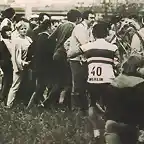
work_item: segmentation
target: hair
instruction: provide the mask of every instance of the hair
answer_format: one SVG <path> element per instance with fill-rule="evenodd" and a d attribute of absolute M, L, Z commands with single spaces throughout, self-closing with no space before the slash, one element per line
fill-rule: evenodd
<path fill-rule="evenodd" d="M 6 26 L 2 27 L 1 33 L 2 37 L 2 38 L 7 39 L 8 37 L 6 33 L 8 31 L 12 31 L 11 27 L 7 26 Z"/>
<path fill-rule="evenodd" d="M 87 19 L 88 20 L 89 13 L 90 14 L 94 14 L 94 12 L 90 10 L 87 10 L 83 12 L 82 17 L 83 19 Z"/>
<path fill-rule="evenodd" d="M 113 15 L 111 18 L 110 22 L 111 24 L 115 24 L 121 20 L 122 18 L 122 16 L 118 15 Z"/>
<path fill-rule="evenodd" d="M 131 75 L 135 75 L 136 73 L 136 71 L 138 67 L 142 67 L 144 59 L 143 57 L 135 55 L 133 55 L 129 57 L 126 62 L 124 62 L 123 66 L 122 64 L 123 72 L 124 74 Z"/>
<path fill-rule="evenodd" d="M 67 14 L 67 17 L 68 21 L 72 22 L 76 22 L 77 18 L 81 18 L 82 16 L 81 12 L 80 11 L 75 9 L 71 9 Z"/>
<path fill-rule="evenodd" d="M 15 10 L 13 8 L 10 8 L 6 9 L 6 10 L 2 12 L 2 16 L 5 18 L 11 19 L 15 14 Z"/>
<path fill-rule="evenodd" d="M 22 16 L 19 21 L 23 21 L 27 23 L 29 23 L 29 20 L 23 16 Z"/>
<path fill-rule="evenodd" d="M 16 25 L 17 30 L 19 30 L 22 26 L 27 25 L 25 26 L 29 27 L 29 23 L 26 21 L 20 20 L 22 21 L 19 21 Z"/>
<path fill-rule="evenodd" d="M 95 24 L 93 27 L 92 33 L 95 38 L 105 38 L 108 34 L 108 27 L 106 23 L 102 22 L 101 23 Z"/>
<path fill-rule="evenodd" d="M 44 17 L 44 16 L 48 16 L 49 18 L 50 19 L 51 19 L 50 15 L 46 13 L 40 13 L 38 19 L 39 21 L 43 21 Z"/>

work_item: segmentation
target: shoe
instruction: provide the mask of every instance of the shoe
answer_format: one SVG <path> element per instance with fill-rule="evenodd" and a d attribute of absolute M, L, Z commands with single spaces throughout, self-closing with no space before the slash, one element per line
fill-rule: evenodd
<path fill-rule="evenodd" d="M 11 109 L 13 105 L 13 103 L 12 103 L 9 105 L 4 106 L 4 108 L 9 109 Z"/>
<path fill-rule="evenodd" d="M 13 107 L 11 106 L 4 106 L 5 109 L 11 109 Z"/>

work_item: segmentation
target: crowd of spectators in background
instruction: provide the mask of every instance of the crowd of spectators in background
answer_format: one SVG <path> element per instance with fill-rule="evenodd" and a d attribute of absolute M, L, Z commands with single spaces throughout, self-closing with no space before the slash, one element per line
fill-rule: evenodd
<path fill-rule="evenodd" d="M 0 25 L 1 36 L 0 37 L 0 66 L 3 72 L 2 85 L 0 99 L 3 104 L 4 108 L 12 108 L 15 104 L 15 99 L 20 97 L 29 108 L 34 105 L 50 108 L 51 107 L 64 106 L 71 110 L 76 110 L 81 117 L 88 115 L 92 124 L 94 133 L 94 138 L 100 138 L 100 133 L 98 121 L 102 118 L 98 111 L 101 109 L 95 104 L 100 102 L 102 102 L 101 106 L 104 112 L 106 124 L 105 127 L 105 139 L 108 144 L 136 144 L 138 137 L 137 132 L 139 129 L 143 129 L 143 116 L 140 115 L 143 113 L 143 97 L 144 92 L 143 87 L 144 83 L 143 74 L 144 73 L 143 66 L 144 63 L 143 58 L 144 41 L 143 23 L 139 23 L 135 17 L 123 18 L 115 17 L 108 23 L 103 20 L 97 21 L 95 19 L 95 15 L 91 10 L 87 10 L 82 13 L 78 10 L 74 9 L 70 10 L 67 14 L 67 20 L 53 23 L 49 14 L 41 13 L 35 18 L 33 17 L 29 20 L 22 16 L 19 20 L 15 20 L 15 10 L 12 8 L 7 8 L 2 14 L 3 19 Z M 120 39 L 119 35 L 124 35 L 125 30 L 127 30 L 128 34 L 125 39 L 131 43 L 123 43 L 124 39 Z M 46 90 L 47 96 L 43 96 Z M 124 59 L 126 55 L 128 60 Z M 135 54 L 135 56 L 131 56 L 131 54 Z"/>

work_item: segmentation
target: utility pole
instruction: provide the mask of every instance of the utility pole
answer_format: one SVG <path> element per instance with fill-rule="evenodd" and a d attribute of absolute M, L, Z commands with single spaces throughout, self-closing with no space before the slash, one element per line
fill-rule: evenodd
<path fill-rule="evenodd" d="M 108 15 L 108 6 L 110 2 L 110 0 L 103 0 L 104 10 L 104 14 L 106 18 Z"/>

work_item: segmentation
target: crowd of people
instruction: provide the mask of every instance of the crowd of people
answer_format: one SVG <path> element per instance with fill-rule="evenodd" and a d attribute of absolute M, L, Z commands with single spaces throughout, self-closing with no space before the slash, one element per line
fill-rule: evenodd
<path fill-rule="evenodd" d="M 99 121 L 102 117 L 101 112 L 103 113 L 105 122 L 105 140 L 107 144 L 136 144 L 138 140 L 138 131 L 143 129 L 144 123 L 143 115 L 144 91 L 143 89 L 144 85 L 144 59 L 143 55 L 144 45 L 144 33 L 143 22 L 138 20 L 137 16 L 123 17 L 113 17 L 108 23 L 103 20 L 95 20 L 95 14 L 90 10 L 85 10 L 82 14 L 79 10 L 75 9 L 70 10 L 67 14 L 67 20 L 55 25 L 52 23 L 50 15 L 44 13 L 40 13 L 38 19 L 29 20 L 23 17 L 18 20 L 15 20 L 15 12 L 13 8 L 9 8 L 2 12 L 3 19 L 0 25 L 1 36 L 0 47 L 0 66 L 3 73 L 2 84 L 0 99 L 3 104 L 4 108 L 11 109 L 15 104 L 15 99 L 19 97 L 27 104 L 27 109 L 34 105 L 41 106 L 49 108 L 58 106 L 60 104 L 71 110 L 76 110 L 81 117 L 88 114 L 88 115 L 93 127 L 94 137 L 98 138 L 100 135 Z M 47 92 L 47 97 L 43 96 L 45 92 Z"/>

